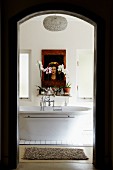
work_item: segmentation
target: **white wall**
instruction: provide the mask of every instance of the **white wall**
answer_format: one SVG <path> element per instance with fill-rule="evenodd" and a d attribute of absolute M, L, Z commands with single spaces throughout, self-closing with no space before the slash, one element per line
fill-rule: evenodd
<path fill-rule="evenodd" d="M 77 92 L 78 99 L 84 98 L 89 99 L 87 98 L 93 99 L 93 83 L 94 75 L 93 77 L 94 73 L 93 74 L 94 70 L 94 52 L 91 50 L 83 50 L 79 49 L 81 50 L 77 50 L 77 55 L 78 61 L 77 68 L 76 72 L 77 70 L 77 74 L 76 78 L 77 77 L 76 81 L 78 86 L 78 92 L 77 90 L 78 94 Z"/>
<path fill-rule="evenodd" d="M 31 80 L 31 101 L 26 101 L 24 100 L 20 101 L 20 105 L 37 105 L 37 91 L 35 85 L 41 85 L 41 83 L 39 75 L 39 70 L 36 64 L 38 60 L 41 60 L 41 50 L 44 49 L 66 49 L 66 66 L 69 72 L 70 82 L 71 80 L 72 86 L 71 93 L 73 97 L 71 103 L 73 105 L 75 104 L 75 100 L 77 95 L 77 91 L 76 85 L 77 87 L 76 76 L 76 62 L 77 58 L 76 53 L 78 49 L 88 49 L 93 50 L 94 48 L 94 27 L 91 25 L 81 20 L 74 17 L 65 15 L 68 21 L 68 25 L 66 29 L 63 31 L 56 32 L 52 32 L 47 30 L 43 27 L 43 19 L 47 15 L 42 15 L 44 16 L 39 16 L 33 19 L 31 19 L 25 22 L 20 25 L 20 32 L 19 36 L 20 40 L 20 50 L 27 49 L 31 50 L 31 74 L 30 72 Z"/>

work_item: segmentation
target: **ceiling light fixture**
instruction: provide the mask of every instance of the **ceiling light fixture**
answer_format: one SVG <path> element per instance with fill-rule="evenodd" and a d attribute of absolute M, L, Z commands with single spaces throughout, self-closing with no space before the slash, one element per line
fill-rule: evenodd
<path fill-rule="evenodd" d="M 54 16 L 49 16 L 44 19 L 43 21 L 43 25 L 45 28 L 46 29 L 50 31 L 60 31 L 65 30 L 67 26 L 67 22 L 66 18 L 65 18 L 61 16 L 60 16 L 52 15 Z"/>

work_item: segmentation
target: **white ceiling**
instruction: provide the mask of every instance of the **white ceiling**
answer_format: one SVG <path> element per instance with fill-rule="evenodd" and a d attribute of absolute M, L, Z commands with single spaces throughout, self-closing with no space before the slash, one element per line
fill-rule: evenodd
<path fill-rule="evenodd" d="M 36 16 L 30 19 L 31 20 L 43 21 L 45 17 L 46 18 L 48 16 L 54 15 L 58 16 L 62 16 L 66 18 L 68 22 L 85 22 L 85 21 L 74 16 L 63 14 L 59 14 L 61 13 L 57 14 L 59 13 L 55 14 L 45 14 Z"/>

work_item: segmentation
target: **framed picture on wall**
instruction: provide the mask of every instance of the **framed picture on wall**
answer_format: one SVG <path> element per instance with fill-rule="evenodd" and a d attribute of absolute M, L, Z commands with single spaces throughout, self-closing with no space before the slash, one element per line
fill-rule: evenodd
<path fill-rule="evenodd" d="M 65 69 L 66 65 L 66 50 L 58 50 L 54 49 L 56 50 L 42 50 L 42 63 L 44 68 L 48 68 L 47 71 L 43 72 L 42 77 L 42 87 L 58 87 L 65 86 L 66 82 L 66 79 L 63 73 L 62 72 L 58 72 L 58 66 L 63 64 Z"/>

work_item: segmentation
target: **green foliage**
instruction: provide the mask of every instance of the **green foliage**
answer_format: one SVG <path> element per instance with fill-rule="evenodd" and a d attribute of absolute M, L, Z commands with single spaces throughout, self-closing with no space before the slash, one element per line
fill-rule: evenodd
<path fill-rule="evenodd" d="M 65 88 L 71 88 L 71 83 L 67 82 L 65 86 Z"/>

